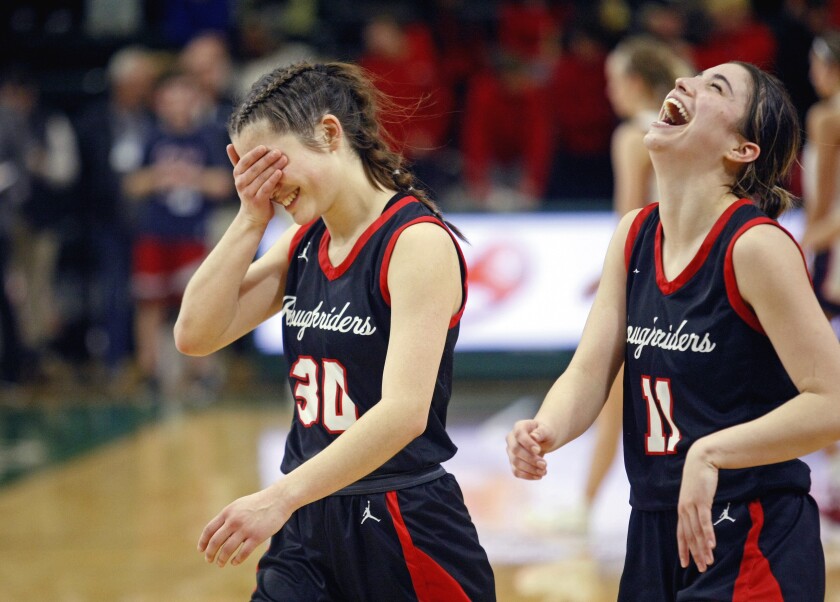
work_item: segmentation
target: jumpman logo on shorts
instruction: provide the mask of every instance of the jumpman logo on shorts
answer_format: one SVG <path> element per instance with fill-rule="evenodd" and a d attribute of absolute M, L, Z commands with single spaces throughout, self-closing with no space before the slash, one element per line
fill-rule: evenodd
<path fill-rule="evenodd" d="M 360 524 L 362 524 L 369 518 L 374 520 L 380 523 L 380 519 L 372 515 L 371 511 L 370 510 L 370 501 L 368 500 L 366 509 L 365 510 Z"/>
<path fill-rule="evenodd" d="M 308 262 L 307 252 L 308 252 L 311 242 L 312 241 L 308 241 L 307 244 L 302 251 L 297 257 L 298 259 L 302 259 Z"/>
<path fill-rule="evenodd" d="M 726 520 L 733 522 L 737 521 L 729 515 L 730 502 L 727 505 L 716 522 L 713 523 L 713 525 L 717 525 L 723 521 Z"/>

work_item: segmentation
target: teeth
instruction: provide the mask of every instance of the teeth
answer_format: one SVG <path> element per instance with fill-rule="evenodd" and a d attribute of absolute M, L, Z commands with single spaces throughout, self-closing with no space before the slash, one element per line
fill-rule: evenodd
<path fill-rule="evenodd" d="M 294 191 L 285 198 L 282 202 L 283 206 L 286 207 L 290 205 L 297 197 L 299 193 L 299 189 L 297 189 Z"/>
<path fill-rule="evenodd" d="M 683 104 L 675 98 L 668 97 L 665 101 L 663 108 L 664 112 L 670 117 L 672 121 L 677 121 L 672 118 L 674 117 L 673 112 L 669 107 L 676 109 L 682 119 L 682 123 L 676 125 L 683 125 L 689 121 L 689 115 Z"/>
<path fill-rule="evenodd" d="M 288 207 L 297 197 L 300 191 L 299 187 L 281 200 L 279 200 L 279 191 L 275 191 L 270 197 L 270 201 L 274 203 L 280 204 L 285 207 Z"/>

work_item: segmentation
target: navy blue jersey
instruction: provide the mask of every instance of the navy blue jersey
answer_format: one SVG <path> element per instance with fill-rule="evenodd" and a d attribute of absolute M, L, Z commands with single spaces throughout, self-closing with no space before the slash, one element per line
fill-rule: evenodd
<path fill-rule="evenodd" d="M 758 418 L 799 394 L 755 315 L 738 292 L 732 261 L 732 247 L 741 234 L 757 224 L 776 224 L 748 200 L 740 200 L 729 207 L 715 223 L 694 259 L 675 280 L 666 280 L 661 259 L 663 236 L 657 204 L 644 208 L 630 229 L 625 250 L 627 273 L 627 334 L 624 381 L 624 458 L 631 487 L 631 505 L 642 510 L 673 509 L 677 504 L 685 456 L 693 442 L 710 433 Z M 716 501 L 748 500 L 775 490 L 809 491 L 810 483 L 809 469 L 800 459 L 760 467 L 720 471 Z"/>
<path fill-rule="evenodd" d="M 327 252 L 330 236 L 322 219 L 301 228 L 290 245 L 290 262 L 283 307 L 283 340 L 285 356 L 290 367 L 289 380 L 296 406 L 281 468 L 285 474 L 322 450 L 381 399 L 382 379 L 390 332 L 391 312 L 387 276 L 390 258 L 398 237 L 405 228 L 420 222 L 431 222 L 446 227 L 426 206 L 413 197 L 398 194 L 389 201 L 380 217 L 366 229 L 344 261 L 336 267 L 331 264 Z M 459 311 L 451 320 L 435 385 L 428 423 L 425 432 L 359 484 L 354 492 L 392 489 L 417 482 L 417 475 L 440 475 L 439 464 L 451 458 L 457 450 L 445 430 L 447 408 L 451 393 L 453 358 L 464 303 Z M 453 237 L 460 259 L 464 302 L 466 298 L 466 263 Z"/>

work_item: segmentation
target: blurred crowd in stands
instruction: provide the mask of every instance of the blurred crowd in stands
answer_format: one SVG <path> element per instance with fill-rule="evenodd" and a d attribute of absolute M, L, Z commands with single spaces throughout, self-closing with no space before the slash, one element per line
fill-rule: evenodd
<path fill-rule="evenodd" d="M 551 1 L 547 0 L 392 0 L 388 2 L 329 0 L 82 0 L 64 3 L 6 1 L 2 8 L 2 74 L 0 78 L 0 283 L 0 383 L 29 383 L 48 378 L 58 362 L 110 386 L 127 381 L 155 390 L 167 325 L 191 264 L 205 252 L 237 206 L 225 150 L 227 119 L 237 98 L 263 73 L 280 64 L 302 60 L 352 60 L 366 67 L 395 102 L 384 126 L 445 211 L 542 210 L 584 204 L 607 209 L 611 195 L 610 138 L 618 122 L 607 96 L 604 63 L 609 50 L 630 34 L 645 34 L 666 42 L 698 70 L 729 60 L 749 61 L 776 73 L 787 85 L 802 116 L 817 98 L 808 79 L 808 53 L 815 34 L 840 25 L 840 0 Z M 219 386 L 218 366 L 196 365 L 190 374 L 206 396 Z M 160 256 L 155 239 L 179 240 L 178 257 Z"/>

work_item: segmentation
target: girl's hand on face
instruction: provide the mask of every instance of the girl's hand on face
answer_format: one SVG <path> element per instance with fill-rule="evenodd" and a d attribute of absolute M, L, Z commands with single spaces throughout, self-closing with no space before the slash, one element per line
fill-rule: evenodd
<path fill-rule="evenodd" d="M 226 148 L 228 156 L 234 168 L 233 173 L 236 190 L 243 207 L 255 221 L 265 224 L 274 216 L 274 210 L 272 202 L 272 196 L 279 185 L 283 174 L 283 170 L 288 163 L 288 157 L 277 150 L 270 149 L 261 145 L 251 149 L 241 159 L 232 144 L 228 144 Z"/>
<path fill-rule="evenodd" d="M 536 420 L 521 420 L 516 423 L 506 439 L 508 457 L 514 476 L 527 480 L 539 480 L 547 474 L 547 464 L 543 456 L 550 449 L 554 436 L 547 425 Z"/>
<path fill-rule="evenodd" d="M 684 467 L 678 504 L 677 540 L 681 567 L 687 568 L 692 556 L 701 574 L 714 561 L 713 550 L 716 544 L 714 528 L 712 523 L 711 510 L 718 482 L 718 469 L 709 462 L 703 459 L 698 441 L 690 449 L 687 455 Z"/>

